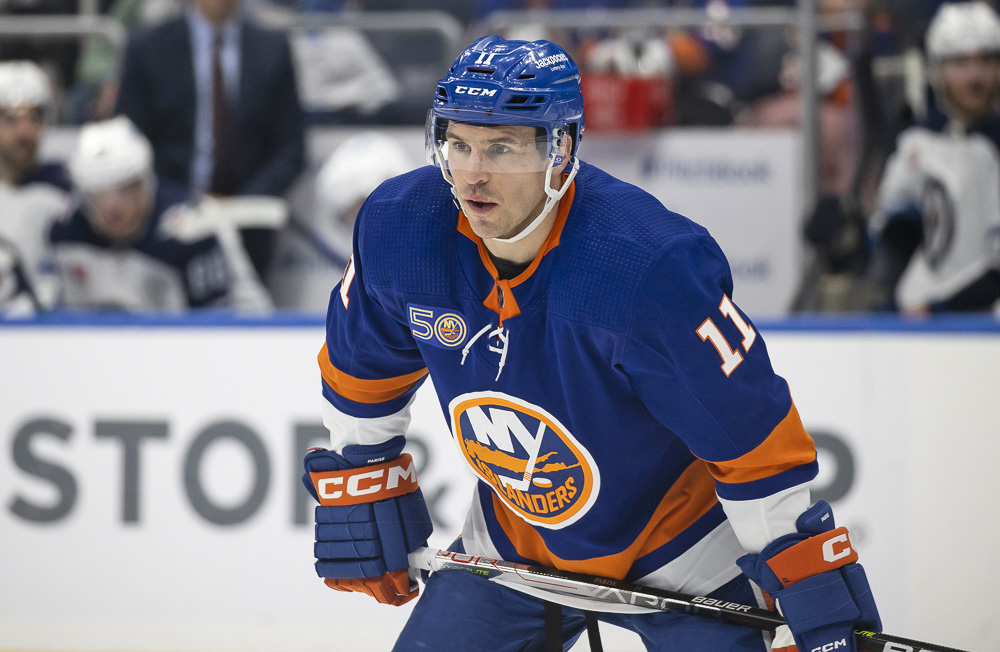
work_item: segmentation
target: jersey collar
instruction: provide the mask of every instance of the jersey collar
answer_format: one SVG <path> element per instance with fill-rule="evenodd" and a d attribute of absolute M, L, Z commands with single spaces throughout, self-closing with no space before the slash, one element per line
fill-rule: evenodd
<path fill-rule="evenodd" d="M 489 273 L 493 280 L 493 286 L 482 304 L 497 314 L 502 325 L 503 320 L 521 314 L 513 289 L 529 280 L 535 272 L 544 256 L 558 246 L 563 228 L 575 195 L 575 179 L 560 201 L 557 215 L 551 231 L 527 269 L 512 279 L 501 280 L 494 264 L 482 239 L 475 234 L 467 218 L 460 209 L 458 216 L 458 231 L 477 245 L 481 263 Z"/>

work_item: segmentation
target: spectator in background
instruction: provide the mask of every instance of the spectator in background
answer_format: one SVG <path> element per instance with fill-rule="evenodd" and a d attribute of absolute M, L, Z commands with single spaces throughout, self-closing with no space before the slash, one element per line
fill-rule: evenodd
<path fill-rule="evenodd" d="M 240 0 L 194 0 L 184 15 L 135 34 L 126 47 L 116 111 L 129 117 L 151 141 L 155 155 L 155 171 L 160 178 L 215 196 L 252 195 L 283 196 L 304 167 L 304 122 L 296 85 L 296 75 L 286 35 L 260 28 L 247 19 Z M 257 272 L 265 278 L 272 256 L 276 232 L 268 229 L 244 229 L 240 235 Z"/>
<path fill-rule="evenodd" d="M 58 295 L 58 280 L 47 244 L 48 230 L 55 220 L 65 215 L 69 202 L 69 178 L 63 165 L 56 163 L 39 163 L 38 151 L 44 133 L 46 114 L 51 110 L 53 101 L 50 80 L 40 67 L 29 61 L 0 62 L 0 315 L 23 316 L 54 306 Z"/>
<path fill-rule="evenodd" d="M 659 124 L 698 125 L 731 125 L 735 107 L 771 85 L 778 72 L 772 36 L 760 29 L 746 30 L 719 24 L 706 25 L 700 28 L 664 28 L 653 24 L 637 29 L 568 29 L 528 21 L 502 31 L 507 38 L 528 39 L 546 38 L 561 43 L 583 64 L 585 93 L 605 91 L 587 91 L 587 75 L 608 73 L 646 78 L 664 77 L 670 80 L 670 109 L 663 114 Z M 733 7 L 746 7 L 752 0 L 479 0 L 479 12 L 481 19 L 496 11 L 658 9 L 668 13 L 674 9 L 699 9 L 716 18 L 726 17 Z"/>
<path fill-rule="evenodd" d="M 885 305 L 910 314 L 950 311 L 982 311 L 996 309 L 1000 295 L 1000 116 L 996 110 L 1000 83 L 1000 17 L 985 3 L 969 2 L 942 5 L 932 20 L 926 35 L 929 76 L 941 114 L 930 113 L 925 121 L 902 132 L 882 178 L 872 228 L 877 245 L 871 273 L 884 290 Z"/>
<path fill-rule="evenodd" d="M 856 151 L 855 133 L 848 60 L 835 47 L 821 40 L 817 45 L 817 74 L 815 87 L 819 98 L 819 190 L 822 195 L 842 196 L 850 190 Z M 779 92 L 761 97 L 750 104 L 737 114 L 735 122 L 736 126 L 797 129 L 801 123 L 800 58 L 797 52 L 790 51 L 785 55 L 779 78 L 782 88 Z"/>
<path fill-rule="evenodd" d="M 366 197 L 385 180 L 411 170 L 417 166 L 397 138 L 379 132 L 365 131 L 349 137 L 325 160 L 316 177 L 312 217 L 307 223 L 295 223 L 294 228 L 283 231 L 279 238 L 275 263 L 269 286 L 277 305 L 324 314 L 329 302 L 330 291 L 342 276 L 352 250 L 355 218 Z"/>
<path fill-rule="evenodd" d="M 270 301 L 246 257 L 234 226 L 218 216 L 213 198 L 196 205 L 187 189 L 166 182 L 158 182 L 153 172 L 153 153 L 149 142 L 126 117 L 121 116 L 105 122 L 90 123 L 82 128 L 70 165 L 72 180 L 82 194 L 82 202 L 69 218 L 53 226 L 51 238 L 62 282 L 65 307 L 140 311 L 149 310 L 181 311 L 188 308 L 221 307 L 258 311 L 269 309 Z"/>

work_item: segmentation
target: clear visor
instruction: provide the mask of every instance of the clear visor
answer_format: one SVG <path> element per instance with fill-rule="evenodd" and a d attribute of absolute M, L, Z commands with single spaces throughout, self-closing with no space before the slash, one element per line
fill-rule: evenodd
<path fill-rule="evenodd" d="M 437 119 L 432 115 L 428 123 L 428 148 L 436 163 L 451 175 L 463 172 L 490 174 L 529 173 L 544 172 L 552 165 L 561 164 L 558 149 L 550 146 L 549 138 L 544 128 L 524 125 L 500 125 L 471 122 L 446 121 Z M 463 117 L 472 118 L 469 111 L 463 111 Z M 483 120 L 488 119 L 484 113 Z"/>

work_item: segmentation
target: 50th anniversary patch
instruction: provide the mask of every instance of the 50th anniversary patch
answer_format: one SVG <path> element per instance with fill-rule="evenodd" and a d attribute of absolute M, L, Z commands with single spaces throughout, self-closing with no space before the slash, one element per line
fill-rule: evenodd
<path fill-rule="evenodd" d="M 451 349 L 462 345 L 468 334 L 468 328 L 462 316 L 448 309 L 412 304 L 408 304 L 408 318 L 412 335 L 418 339 L 440 348 Z"/>

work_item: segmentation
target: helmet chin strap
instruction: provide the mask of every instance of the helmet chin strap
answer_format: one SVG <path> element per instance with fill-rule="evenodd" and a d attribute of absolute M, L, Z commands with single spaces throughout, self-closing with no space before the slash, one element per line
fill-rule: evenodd
<path fill-rule="evenodd" d="M 492 241 L 506 244 L 517 242 L 531 234 L 546 218 L 554 206 L 564 195 L 578 171 L 579 159 L 575 155 L 572 159 L 572 167 L 567 177 L 563 182 L 558 190 L 551 187 L 551 180 L 555 162 L 554 157 L 550 159 L 546 172 L 544 187 L 547 198 L 542 210 L 539 214 L 530 224 L 517 234 L 509 238 L 491 238 Z"/>

